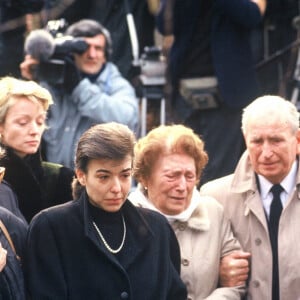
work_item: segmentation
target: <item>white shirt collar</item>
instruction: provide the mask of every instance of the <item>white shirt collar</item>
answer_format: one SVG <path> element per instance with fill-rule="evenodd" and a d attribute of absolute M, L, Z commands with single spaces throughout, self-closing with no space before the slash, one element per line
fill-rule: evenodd
<path fill-rule="evenodd" d="M 288 200 L 288 196 L 291 194 L 295 187 L 298 167 L 298 162 L 296 159 L 292 166 L 290 170 L 290 171 L 280 184 L 283 188 L 284 190 L 281 194 L 281 199 L 283 207 L 285 206 Z M 270 207 L 272 200 L 272 196 L 270 190 L 273 185 L 273 184 L 264 177 L 258 174 L 258 178 L 260 187 L 260 193 L 262 202 L 267 215 L 269 215 Z"/>

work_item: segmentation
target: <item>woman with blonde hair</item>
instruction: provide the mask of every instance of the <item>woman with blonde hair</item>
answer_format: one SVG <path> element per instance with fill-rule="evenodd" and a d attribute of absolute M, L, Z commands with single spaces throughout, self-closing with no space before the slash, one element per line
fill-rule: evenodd
<path fill-rule="evenodd" d="M 67 201 L 72 199 L 71 184 L 74 173 L 73 171 L 60 165 L 42 161 L 40 151 L 40 147 L 42 135 L 46 127 L 46 117 L 49 106 L 53 103 L 50 93 L 44 88 L 35 82 L 22 80 L 11 77 L 5 77 L 0 80 L 0 144 L 5 150 L 5 154 L 0 160 L 0 165 L 5 168 L 4 182 L 8 183 L 17 196 L 16 203 L 8 202 L 2 193 L 0 204 L 1 205 L 10 209 L 20 217 L 29 222 L 34 215 L 44 208 Z"/>

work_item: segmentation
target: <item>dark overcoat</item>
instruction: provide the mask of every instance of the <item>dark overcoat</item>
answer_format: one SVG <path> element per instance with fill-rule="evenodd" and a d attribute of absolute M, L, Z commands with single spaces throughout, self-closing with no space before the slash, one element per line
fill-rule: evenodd
<path fill-rule="evenodd" d="M 251 30 L 257 28 L 262 19 L 258 6 L 253 1 L 245 0 L 213 0 L 214 5 L 210 35 L 213 64 L 223 101 L 230 108 L 234 108 L 239 109 L 245 106 L 259 95 L 258 84 L 251 51 L 250 40 L 250 36 Z M 175 38 L 170 53 L 170 72 L 175 86 L 181 77 L 181 69 L 185 61 L 186 54 L 192 46 L 192 39 L 200 12 L 201 6 L 201 0 L 174 0 L 174 6 L 171 12 L 168 10 L 169 0 L 161 0 L 161 9 L 157 17 L 157 26 L 160 32 L 165 35 L 173 34 Z M 174 23 L 170 22 L 173 17 Z"/>
<path fill-rule="evenodd" d="M 122 249 L 125 259 L 121 265 L 116 257 L 108 251 L 100 241 L 96 231 L 92 224 L 92 220 L 88 208 L 87 197 L 84 192 L 79 199 L 74 201 L 44 210 L 37 215 L 30 224 L 27 245 L 27 257 L 25 265 L 29 291 L 33 299 L 67 299 L 112 300 L 116 299 L 155 300 L 170 299 L 175 300 L 186 299 L 186 289 L 179 276 L 180 256 L 178 244 L 173 231 L 164 217 L 155 212 L 134 207 L 127 199 L 122 208 L 126 223 L 127 231 L 124 248 Z"/>
<path fill-rule="evenodd" d="M 5 183 L 8 184 L 17 197 L 17 205 L 14 203 L 15 201 L 14 197 L 8 192 L 4 185 L 0 188 L 0 192 L 5 191 L 5 201 L 0 199 L 0 204 L 10 210 L 18 216 L 30 222 L 33 216 L 43 209 L 72 200 L 72 192 L 71 185 L 74 175 L 74 171 L 61 165 L 42 161 L 41 157 L 39 152 L 29 155 L 24 158 L 17 156 L 14 152 L 12 148 L 1 145 L 6 151 L 5 156 L 0 158 L 0 165 L 6 169 L 4 177 Z M 5 202 L 8 198 L 10 202 Z"/>
<path fill-rule="evenodd" d="M 23 300 L 26 298 L 25 293 L 24 280 L 22 268 L 22 260 L 24 252 L 25 243 L 27 230 L 28 225 L 5 208 L 0 206 L 0 219 L 5 227 L 10 237 L 14 247 L 19 258 L 18 260 L 16 256 L 7 237 L 2 229 L 0 231 L 0 239 L 2 247 L 7 250 L 7 255 L 5 268 L 1 270 L 0 275 L 0 299 L 7 300 Z M 0 199 L 2 196 L 0 193 Z"/>

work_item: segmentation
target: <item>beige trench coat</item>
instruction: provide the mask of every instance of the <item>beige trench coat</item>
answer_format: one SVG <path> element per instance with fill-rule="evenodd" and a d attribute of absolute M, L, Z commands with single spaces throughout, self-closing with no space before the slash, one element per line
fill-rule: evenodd
<path fill-rule="evenodd" d="M 221 257 L 232 252 L 232 251 L 241 249 L 237 239 L 233 237 L 228 220 L 224 218 L 223 208 L 216 200 L 210 197 L 200 197 L 198 205 L 187 222 L 182 222 L 176 221 L 171 223 L 177 237 L 180 246 L 181 256 L 181 278 L 187 287 L 188 293 L 188 300 L 202 300 L 241 299 L 245 294 L 245 286 L 233 288 L 218 288 L 219 272 L 219 265 Z M 147 207 L 145 200 L 139 191 L 134 191 L 129 196 L 129 200 L 138 206 Z M 199 197 L 199 192 L 195 190 L 193 197 Z"/>
<path fill-rule="evenodd" d="M 251 268 L 248 292 L 248 299 L 261 300 L 271 300 L 272 282 L 272 253 L 268 230 L 267 222 L 263 207 L 260 198 L 254 172 L 250 164 L 247 151 L 246 151 L 241 158 L 234 174 L 212 181 L 202 186 L 200 191 L 202 195 L 207 195 L 212 196 L 218 200 L 223 204 L 226 216 L 230 219 L 234 233 L 241 243 L 244 250 L 251 252 Z M 285 300 L 293 300 L 300 299 L 300 172 L 298 169 L 297 182 L 294 190 L 282 212 L 279 225 L 278 240 L 280 291 L 280 299 Z"/>

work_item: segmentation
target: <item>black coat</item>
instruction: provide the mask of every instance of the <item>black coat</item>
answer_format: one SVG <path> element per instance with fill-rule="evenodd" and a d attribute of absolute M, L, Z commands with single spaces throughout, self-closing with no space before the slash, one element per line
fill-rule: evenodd
<path fill-rule="evenodd" d="M 27 221 L 29 222 L 35 214 L 45 208 L 66 202 L 72 199 L 72 194 L 71 185 L 74 174 L 73 170 L 62 166 L 62 165 L 45 162 L 42 162 L 39 153 L 29 155 L 23 159 L 19 157 L 9 148 L 6 148 L 6 155 L 0 159 L 0 165 L 6 168 L 5 172 L 4 179 L 10 186 L 13 191 L 17 196 L 19 209 Z M 9 210 L 11 208 L 11 204 L 0 203 Z"/>
<path fill-rule="evenodd" d="M 24 216 L 21 212 L 19 208 L 18 199 L 15 193 L 7 182 L 3 180 L 0 184 L 0 205 L 8 210 L 23 221 L 23 222 L 27 224 L 27 221 Z"/>
<path fill-rule="evenodd" d="M 3 231 L 0 231 L 0 241 L 3 248 L 7 250 L 7 257 L 6 264 L 4 268 L 0 273 L 0 299 L 11 300 L 9 299 L 20 300 L 25 300 L 25 293 L 23 273 L 21 266 L 20 260 L 17 259 L 15 254 L 13 250 L 10 246 L 10 244 Z M 0 219 L 6 228 L 9 235 L 15 248 L 16 252 L 20 259 L 22 259 L 24 251 L 26 235 L 27 231 L 27 224 L 18 218 L 13 214 L 11 212 L 0 206 Z M 2 197 L 1 193 L 0 197 Z"/>
<path fill-rule="evenodd" d="M 30 224 L 27 245 L 27 257 L 25 267 L 29 291 L 33 299 L 70 299 L 75 300 L 79 299 L 100 300 L 128 299 L 143 300 L 177 300 L 186 299 L 186 289 L 180 278 L 178 271 L 180 267 L 180 256 L 178 244 L 173 231 L 164 217 L 157 213 L 152 211 L 134 207 L 129 201 L 125 202 L 122 208 L 126 223 L 127 231 L 124 247 L 121 251 L 124 258 L 122 266 L 117 258 L 106 249 L 100 240 L 92 224 L 92 220 L 87 205 L 87 197 L 84 192 L 79 199 L 62 205 L 44 210 L 35 217 Z"/>

